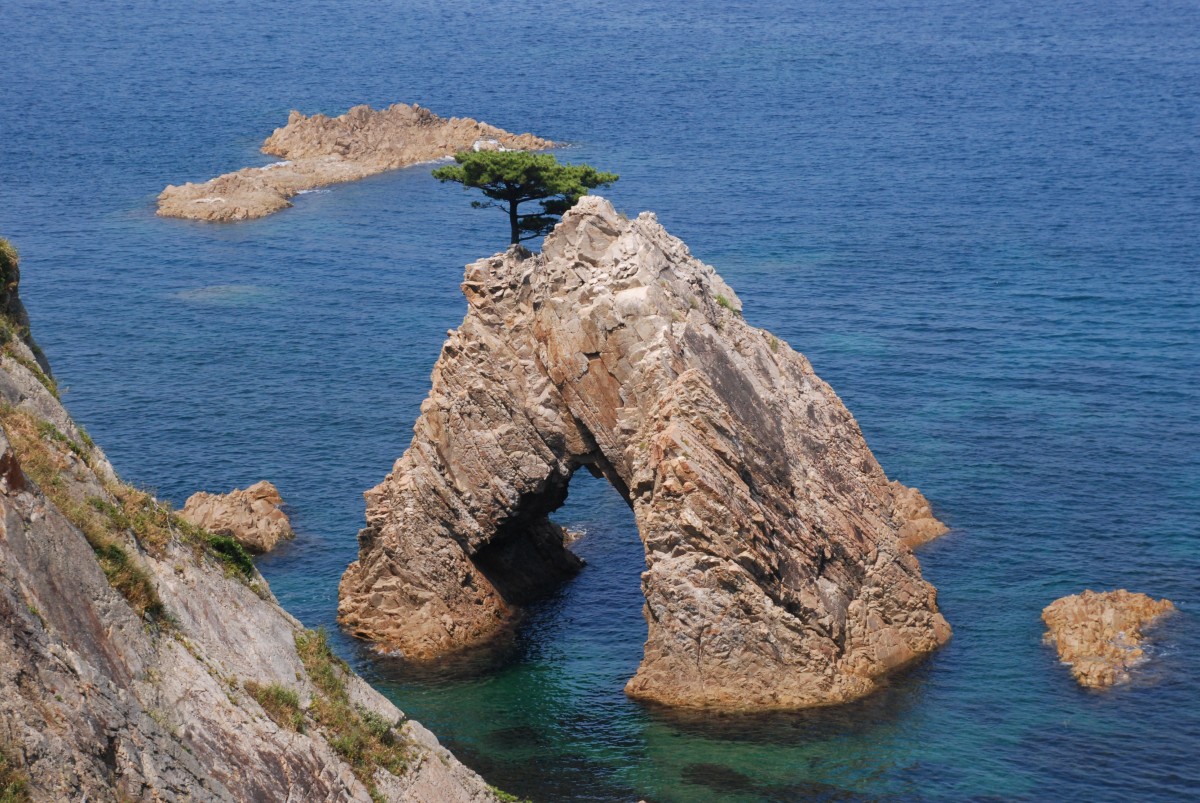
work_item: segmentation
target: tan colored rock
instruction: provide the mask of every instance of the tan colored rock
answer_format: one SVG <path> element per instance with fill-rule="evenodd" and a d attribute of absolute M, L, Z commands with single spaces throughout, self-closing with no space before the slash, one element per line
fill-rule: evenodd
<path fill-rule="evenodd" d="M 564 547 L 563 531 L 546 517 L 564 502 L 570 477 L 580 467 L 607 479 L 632 506 L 647 560 L 642 582 L 648 631 L 643 661 L 625 689 L 633 697 L 675 705 L 786 709 L 843 702 L 871 692 L 884 676 L 934 650 L 951 635 L 916 559 L 898 537 L 915 505 L 905 487 L 890 483 L 865 443 L 856 421 L 803 356 L 769 333 L 746 324 L 735 292 L 648 213 L 626 220 L 603 198 L 588 195 L 563 219 L 536 256 L 518 247 L 466 267 L 467 316 L 443 346 L 411 445 L 382 484 L 367 493 L 367 527 L 359 534 L 360 553 L 341 581 L 339 615 L 345 626 L 384 649 L 422 660 L 486 642 L 513 625 L 525 603 L 580 569 L 578 560 Z"/>
<path fill-rule="evenodd" d="M 461 150 L 540 150 L 554 147 L 555 143 L 529 134 L 515 134 L 469 118 L 443 118 L 418 105 L 396 104 L 378 112 L 363 104 L 334 119 L 322 114 L 307 116 L 292 110 L 287 125 L 274 131 L 261 148 L 265 153 L 282 157 L 283 161 L 262 167 L 246 168 L 204 182 L 167 186 L 157 199 L 159 216 L 226 222 L 258 218 L 291 206 L 289 199 L 302 192 L 331 184 L 356 180 L 382 172 L 451 156 Z"/>
<path fill-rule="evenodd" d="M 895 500 L 897 516 L 905 521 L 898 532 L 901 543 L 912 549 L 949 532 L 949 528 L 933 515 L 930 503 L 918 489 L 907 487 L 896 481 L 892 481 L 891 485 Z"/>
<path fill-rule="evenodd" d="M 198 492 L 189 497 L 179 515 L 196 526 L 218 533 L 232 536 L 248 550 L 258 553 L 268 552 L 281 541 L 293 538 L 294 534 L 287 516 L 280 508 L 283 501 L 276 487 L 271 482 L 261 481 L 243 490 L 236 489 L 226 494 L 214 494 Z"/>
<path fill-rule="evenodd" d="M 1056 646 L 1060 660 L 1070 666 L 1072 674 L 1080 685 L 1087 687 L 1107 687 L 1128 681 L 1130 668 L 1144 659 L 1144 651 L 1140 646 L 1144 640 L 1143 628 L 1148 627 L 1165 614 L 1175 610 L 1173 603 L 1167 599 L 1155 600 L 1144 594 L 1121 589 L 1102 593 L 1086 590 L 1081 594 L 1060 598 L 1043 609 L 1042 618 L 1048 628 L 1044 641 Z"/>

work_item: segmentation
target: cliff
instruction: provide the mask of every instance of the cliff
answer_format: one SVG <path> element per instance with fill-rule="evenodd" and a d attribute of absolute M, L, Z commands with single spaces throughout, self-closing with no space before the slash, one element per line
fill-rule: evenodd
<path fill-rule="evenodd" d="M 951 633 L 905 540 L 920 541 L 942 528 L 919 493 L 887 480 L 850 413 L 803 356 L 769 333 L 746 324 L 735 292 L 647 213 L 628 221 L 600 197 L 588 196 L 567 214 L 536 255 L 518 247 L 467 266 L 464 284 L 469 313 L 444 344 L 410 446 L 383 483 L 367 493 L 367 526 L 359 535 L 360 553 L 341 581 L 339 617 L 354 633 L 415 660 L 485 643 L 517 621 L 523 605 L 581 568 L 548 516 L 565 501 L 571 475 L 581 467 L 608 480 L 631 505 L 645 550 L 646 570 L 642 577 L 648 635 L 640 668 L 625 689 L 633 697 L 670 704 L 738 708 L 793 708 L 842 702 L 867 694 L 890 672 L 936 649 Z"/>
<path fill-rule="evenodd" d="M 495 799 L 484 782 L 438 745 L 436 739 L 363 682 L 330 653 L 322 634 L 308 631 L 281 609 L 244 551 L 232 540 L 188 525 L 157 500 L 120 482 L 102 451 L 73 422 L 56 396 L 53 380 L 39 367 L 27 330 L 10 316 L 20 307 L 15 282 L 7 286 L 0 353 L 0 800 L 338 800 L 482 801 Z"/>
<path fill-rule="evenodd" d="M 158 197 L 158 215 L 222 222 L 259 218 L 291 206 L 289 199 L 302 192 L 331 184 L 355 180 L 386 171 L 450 156 L 459 151 L 474 148 L 486 149 L 539 150 L 555 146 L 553 142 L 528 134 L 517 135 L 469 118 L 443 118 L 417 105 L 396 104 L 378 112 L 363 104 L 334 119 L 322 114 L 307 116 L 293 110 L 285 127 L 276 129 L 263 145 L 262 152 L 281 157 L 283 161 L 262 167 L 241 169 L 198 184 L 168 185 Z"/>

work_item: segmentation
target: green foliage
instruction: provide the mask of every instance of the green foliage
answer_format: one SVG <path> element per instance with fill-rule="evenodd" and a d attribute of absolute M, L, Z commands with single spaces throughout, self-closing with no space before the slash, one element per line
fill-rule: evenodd
<path fill-rule="evenodd" d="M 722 294 L 717 294 L 715 299 L 718 305 L 732 312 L 736 315 L 741 316 L 741 311 L 735 307 L 729 299 Z"/>
<path fill-rule="evenodd" d="M 599 171 L 589 165 L 560 164 L 553 155 L 510 151 L 463 151 L 455 155 L 456 165 L 434 169 L 433 176 L 440 181 L 458 183 L 467 188 L 479 189 L 491 200 L 472 202 L 473 208 L 500 208 L 509 215 L 511 244 L 547 234 L 560 217 L 591 189 L 607 186 L 618 180 L 619 175 Z M 521 203 L 537 202 L 540 208 L 535 212 L 521 215 L 518 210 Z"/>
<path fill-rule="evenodd" d="M 0 282 L 5 293 L 10 292 L 15 289 L 19 278 L 18 268 L 19 264 L 19 254 L 10 241 L 4 238 L 0 238 Z"/>
<path fill-rule="evenodd" d="M 367 709 L 351 704 L 346 685 L 349 667 L 331 652 L 325 630 L 297 632 L 295 639 L 296 647 L 310 680 L 318 690 L 308 712 L 325 733 L 328 743 L 349 765 L 375 798 L 379 795 L 373 780 L 375 769 L 382 767 L 398 777 L 406 770 L 410 757 L 402 739 L 397 738 L 397 729 L 403 722 L 393 722 Z"/>
<path fill-rule="evenodd" d="M 527 799 L 523 799 L 510 793 L 504 791 L 497 787 L 489 785 L 489 789 L 496 798 L 504 803 L 532 803 Z"/>
<path fill-rule="evenodd" d="M 249 680 L 242 687 L 254 698 L 273 721 L 280 726 L 290 730 L 303 733 L 305 728 L 305 716 L 300 704 L 299 696 L 295 691 L 275 682 L 263 685 Z"/>
<path fill-rule="evenodd" d="M 25 803 L 31 800 L 28 785 L 28 779 L 24 772 L 20 769 L 15 760 L 10 757 L 10 751 L 0 746 L 0 803 Z"/>
<path fill-rule="evenodd" d="M 240 574 L 245 579 L 253 579 L 255 568 L 252 558 L 240 543 L 231 537 L 209 533 L 207 533 L 207 544 L 213 555 L 225 564 L 230 571 Z"/>

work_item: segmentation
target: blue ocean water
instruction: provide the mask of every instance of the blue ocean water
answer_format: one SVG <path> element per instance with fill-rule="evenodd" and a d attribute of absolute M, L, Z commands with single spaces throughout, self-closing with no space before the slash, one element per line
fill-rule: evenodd
<path fill-rule="evenodd" d="M 729 1 L 680 4 L 376 2 L 371 4 L 4 0 L 0 8 L 0 231 L 23 251 L 23 295 L 72 409 L 127 478 L 180 503 L 196 489 L 224 490 L 267 477 L 288 498 L 299 538 L 260 563 L 282 603 L 309 625 L 334 627 L 337 577 L 355 554 L 365 489 L 379 482 L 405 448 L 445 332 L 462 320 L 461 265 L 504 247 L 506 223 L 417 167 L 300 197 L 295 208 L 257 222 L 224 226 L 156 219 L 152 199 L 163 186 L 270 161 L 256 147 L 292 108 L 336 114 L 357 103 L 410 102 L 573 143 L 562 155 L 622 174 L 607 196 L 630 214 L 648 208 L 739 291 L 748 318 L 801 349 L 850 406 L 888 475 L 922 488 L 954 531 L 919 554 L 956 636 L 933 658 L 860 705 L 780 717 L 682 717 L 630 703 L 620 691 L 641 655 L 640 546 L 625 504 L 603 483 L 578 477 L 559 520 L 589 533 L 577 546 L 591 567 L 535 612 L 502 661 L 422 672 L 377 659 L 344 637 L 337 645 L 357 668 L 497 785 L 537 801 L 1048 800 L 1169 800 L 1200 796 L 1200 311 L 1200 5 L 1185 0 L 958 3 Z M 1081 588 L 1125 587 L 1175 599 L 1181 611 L 1156 633 L 1153 660 L 1131 685 L 1100 694 L 1079 690 L 1041 641 L 1040 608 Z"/>

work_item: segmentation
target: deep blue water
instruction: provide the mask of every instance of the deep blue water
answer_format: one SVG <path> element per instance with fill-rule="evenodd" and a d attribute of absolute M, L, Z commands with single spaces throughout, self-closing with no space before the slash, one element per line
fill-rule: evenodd
<path fill-rule="evenodd" d="M 766 718 L 679 718 L 626 701 L 620 690 L 641 657 L 640 548 L 625 504 L 604 484 L 581 477 L 559 519 L 589 532 L 579 547 L 592 566 L 534 614 L 503 662 L 420 673 L 370 658 L 345 638 L 338 646 L 366 675 L 500 787 L 539 800 L 764 801 L 872 799 L 1174 800 L 1200 794 L 1200 543 L 1200 7 L 1194 2 L 856 2 L 394 3 L 58 2 L 3 0 L 0 11 L 0 231 L 23 251 L 23 295 L 72 409 L 126 477 L 180 503 L 191 493 L 272 479 L 289 501 L 299 539 L 260 563 L 282 603 L 309 625 L 333 626 L 337 577 L 355 554 L 365 489 L 377 483 L 405 448 L 445 332 L 462 318 L 461 265 L 503 247 L 506 223 L 417 167 L 300 198 L 295 208 L 257 222 L 224 226 L 155 219 L 152 199 L 163 186 L 269 161 L 256 146 L 294 108 L 338 114 L 353 104 L 404 101 L 574 143 L 564 155 L 622 174 L 607 196 L 629 213 L 651 209 L 740 292 L 748 318 L 803 350 L 851 408 L 888 474 L 925 491 L 954 532 L 920 552 L 956 636 L 944 650 L 873 698 L 841 709 Z M 1041 641 L 1040 608 L 1082 588 L 1125 587 L 1175 599 L 1182 611 L 1157 632 L 1154 660 L 1130 686 L 1099 694 L 1079 690 Z"/>

